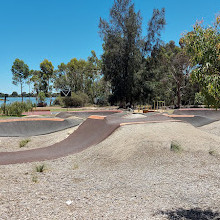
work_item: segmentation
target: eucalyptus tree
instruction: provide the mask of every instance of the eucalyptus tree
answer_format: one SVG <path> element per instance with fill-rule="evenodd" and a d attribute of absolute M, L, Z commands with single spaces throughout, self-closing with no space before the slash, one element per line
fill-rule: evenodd
<path fill-rule="evenodd" d="M 139 11 L 136 13 L 134 5 L 130 0 L 115 0 L 111 9 L 109 22 L 101 18 L 99 23 L 100 35 L 104 42 L 103 48 L 104 52 L 102 56 L 102 71 L 106 80 L 110 81 L 112 89 L 112 102 L 120 102 L 123 106 L 126 102 L 132 104 L 134 101 L 134 94 L 137 93 L 135 86 L 137 72 L 141 71 L 144 56 L 151 51 L 156 44 L 159 44 L 160 32 L 163 28 L 165 24 L 164 9 L 160 10 L 154 10 L 153 15 L 148 25 L 148 35 L 145 37 L 142 36 L 142 18 Z"/>
<path fill-rule="evenodd" d="M 186 52 L 190 57 L 191 62 L 194 69 L 192 72 L 192 78 L 199 83 L 202 94 L 205 96 L 207 103 L 215 106 L 216 108 L 220 106 L 220 16 L 217 16 L 215 22 L 213 26 L 207 26 L 209 27 L 204 26 L 202 22 L 197 22 L 194 26 L 192 31 L 185 34 L 183 38 L 181 38 L 180 43 Z"/>
<path fill-rule="evenodd" d="M 28 77 L 29 73 L 29 69 L 28 65 L 24 63 L 24 61 L 17 58 L 13 63 L 11 70 L 12 72 L 13 77 L 12 78 L 12 82 L 15 86 L 16 85 L 20 84 L 22 100 L 23 103 L 23 85 Z"/>
<path fill-rule="evenodd" d="M 53 77 L 54 71 L 54 67 L 51 62 L 46 59 L 40 63 L 40 70 L 39 74 L 40 72 L 41 84 L 41 89 L 44 93 L 48 95 L 52 90 L 52 85 L 51 87 L 50 83 Z"/>

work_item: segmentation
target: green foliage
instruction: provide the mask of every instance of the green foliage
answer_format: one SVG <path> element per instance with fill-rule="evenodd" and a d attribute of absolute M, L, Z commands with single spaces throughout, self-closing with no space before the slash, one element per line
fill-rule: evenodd
<path fill-rule="evenodd" d="M 196 105 L 200 105 L 205 104 L 205 98 L 202 94 L 201 92 L 197 93 L 195 95 L 195 103 Z"/>
<path fill-rule="evenodd" d="M 38 178 L 35 174 L 33 177 L 32 175 L 32 182 L 37 183 L 38 182 Z"/>
<path fill-rule="evenodd" d="M 33 109 L 32 103 L 29 101 L 25 102 L 14 102 L 10 104 L 8 104 L 4 106 L 4 104 L 1 105 L 1 109 L 3 112 L 5 107 L 5 115 L 10 116 L 16 116 L 20 117 L 21 116 L 23 112 L 25 112 L 29 111 Z"/>
<path fill-rule="evenodd" d="M 40 93 L 39 91 L 38 97 L 40 101 L 40 102 L 44 102 L 46 98 L 45 94 L 42 90 Z"/>
<path fill-rule="evenodd" d="M 83 99 L 79 96 L 75 94 L 71 94 L 73 95 L 70 97 L 66 97 L 62 98 L 62 102 L 65 108 L 66 107 L 79 107 L 83 106 Z"/>
<path fill-rule="evenodd" d="M 102 69 L 105 79 L 111 83 L 111 88 L 112 94 L 110 98 L 110 103 L 120 103 L 122 106 L 129 102 L 134 104 L 134 98 L 138 97 L 138 91 L 140 94 L 141 87 L 136 84 L 138 81 L 138 76 L 142 70 L 143 61 L 143 57 L 153 49 L 155 45 L 159 46 L 160 32 L 165 24 L 164 13 L 165 13 L 164 9 L 160 10 L 154 10 L 152 18 L 149 23 L 147 38 L 142 37 L 142 18 L 139 12 L 135 12 L 134 4 L 128 0 L 115 0 L 110 11 L 110 16 L 109 23 L 101 18 L 99 26 L 101 36 L 104 42 L 103 48 L 104 52 L 102 56 Z"/>
<path fill-rule="evenodd" d="M 12 79 L 14 81 L 12 81 L 14 85 L 16 85 L 20 84 L 21 88 L 21 96 L 22 94 L 23 84 L 26 79 L 28 78 L 29 72 L 29 68 L 27 64 L 25 64 L 23 60 L 15 59 L 14 63 L 13 61 L 13 67 L 12 65 L 11 71 L 13 76 Z M 22 97 L 22 102 L 23 100 L 23 95 Z"/>
<path fill-rule="evenodd" d="M 192 74 L 192 79 L 200 84 L 202 93 L 205 97 L 208 104 L 213 105 L 217 108 L 220 106 L 220 74 L 219 76 L 220 68 L 220 24 L 219 20 L 220 16 L 218 16 L 214 25 L 212 26 L 204 27 L 201 22 L 197 22 L 194 26 L 193 31 L 186 33 L 180 41 L 181 46 L 183 47 L 186 52 L 190 56 L 192 64 L 194 67 Z"/>
<path fill-rule="evenodd" d="M 15 90 L 13 93 L 12 91 L 11 97 L 18 97 L 19 96 L 17 92 Z"/>
<path fill-rule="evenodd" d="M 88 103 L 88 96 L 84 93 L 72 93 L 71 97 L 63 97 L 60 99 L 63 106 L 66 107 L 82 107 L 86 104 Z"/>
<path fill-rule="evenodd" d="M 79 93 L 86 93 L 89 98 L 89 102 L 91 102 L 92 104 L 94 98 L 98 96 L 99 96 L 100 93 L 105 93 L 105 88 L 106 90 L 105 84 L 102 83 L 101 68 L 101 62 L 97 57 L 94 51 L 91 51 L 92 55 L 90 57 L 89 56 L 87 61 L 81 59 L 79 60 L 75 59 L 77 58 L 71 59 L 67 64 L 61 63 L 62 64 L 58 65 L 58 69 L 55 72 L 54 87 L 57 89 L 64 90 L 68 90 L 69 88 L 72 92 Z"/>
<path fill-rule="evenodd" d="M 46 168 L 44 164 L 40 165 L 37 165 L 35 168 L 37 173 L 38 172 L 43 173 L 44 172 Z"/>
<path fill-rule="evenodd" d="M 62 98 L 60 97 L 56 97 L 56 98 L 53 103 L 53 105 L 60 105 L 61 107 L 62 103 Z"/>
<path fill-rule="evenodd" d="M 176 153 L 182 151 L 181 145 L 175 141 L 172 141 L 171 143 L 170 150 Z"/>
<path fill-rule="evenodd" d="M 20 149 L 21 148 L 27 145 L 31 140 L 29 139 L 23 139 L 25 140 L 21 140 L 19 144 Z"/>

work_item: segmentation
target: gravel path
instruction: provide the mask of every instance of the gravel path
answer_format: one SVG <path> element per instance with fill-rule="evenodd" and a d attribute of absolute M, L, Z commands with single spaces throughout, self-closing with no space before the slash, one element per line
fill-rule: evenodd
<path fill-rule="evenodd" d="M 80 153 L 56 160 L 44 162 L 46 169 L 42 174 L 35 171 L 35 166 L 43 164 L 43 162 L 0 166 L 0 213 L 1 219 L 42 219 L 115 219 L 180 219 L 181 214 L 185 218 L 191 214 L 199 216 L 207 216 L 204 219 L 219 219 L 220 205 L 220 158 L 217 153 L 220 145 L 220 140 L 218 136 L 200 130 L 188 124 L 164 122 L 156 124 L 130 125 L 121 127 L 105 140 L 99 144 L 91 147 Z M 170 151 L 170 143 L 173 139 L 181 144 L 181 152 Z M 217 151 L 215 155 L 209 153 L 211 147 Z M 170 218 L 176 215 L 180 218 Z M 67 205 L 67 201 L 72 204 Z"/>

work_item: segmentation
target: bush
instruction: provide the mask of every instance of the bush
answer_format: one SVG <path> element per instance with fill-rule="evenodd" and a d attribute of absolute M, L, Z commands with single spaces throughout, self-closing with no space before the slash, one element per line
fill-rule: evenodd
<path fill-rule="evenodd" d="M 181 145 L 177 142 L 176 141 L 172 141 L 171 143 L 170 150 L 174 152 L 178 152 L 182 151 Z"/>
<path fill-rule="evenodd" d="M 33 108 L 33 106 L 31 102 L 29 101 L 25 102 L 14 102 L 10 104 L 4 106 L 4 104 L 1 105 L 1 109 L 3 112 L 5 107 L 5 115 L 10 116 L 16 116 L 20 117 L 22 114 L 22 112 L 26 112 L 32 110 Z"/>
<path fill-rule="evenodd" d="M 64 107 L 81 107 L 83 105 L 83 101 L 82 98 L 75 94 L 73 95 L 71 96 L 73 97 L 64 97 L 62 100 Z"/>
<path fill-rule="evenodd" d="M 83 102 L 83 106 L 89 102 L 89 96 L 85 93 L 80 92 L 76 94 L 81 98 Z"/>
<path fill-rule="evenodd" d="M 36 168 L 36 172 L 40 172 L 41 173 L 45 171 L 45 165 L 43 164 L 41 165 L 39 165 L 34 168 Z"/>
<path fill-rule="evenodd" d="M 62 98 L 60 97 L 58 97 L 54 100 L 53 105 L 62 105 Z"/>
<path fill-rule="evenodd" d="M 27 145 L 27 143 L 28 143 L 32 140 L 28 139 L 23 139 L 25 140 L 20 141 L 19 146 L 21 148 Z"/>

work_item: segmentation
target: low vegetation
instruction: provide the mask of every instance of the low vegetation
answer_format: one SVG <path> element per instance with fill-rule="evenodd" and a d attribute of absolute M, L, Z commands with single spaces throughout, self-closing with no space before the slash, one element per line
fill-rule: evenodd
<path fill-rule="evenodd" d="M 171 143 L 170 150 L 176 153 L 182 151 L 181 145 L 175 141 L 172 141 Z"/>
<path fill-rule="evenodd" d="M 26 146 L 31 140 L 29 139 L 23 139 L 25 140 L 21 140 L 19 144 L 20 149 L 21 148 Z"/>
<path fill-rule="evenodd" d="M 3 103 L 1 106 L 1 111 L 4 115 L 9 116 L 14 116 L 21 117 L 23 112 L 27 112 L 32 110 L 33 108 L 33 106 L 31 102 L 29 101 L 25 102 L 12 102 L 14 103 L 4 105 Z"/>
<path fill-rule="evenodd" d="M 36 172 L 41 173 L 43 173 L 44 172 L 46 168 L 44 164 L 40 164 L 42 165 L 38 165 L 34 168 L 36 168 Z"/>

